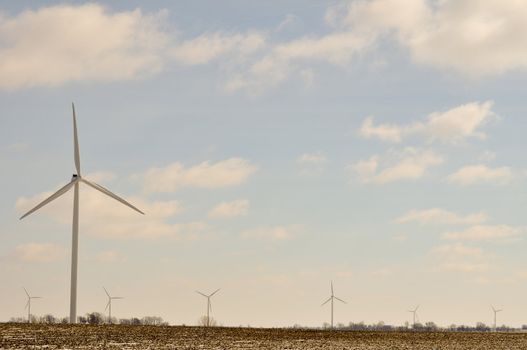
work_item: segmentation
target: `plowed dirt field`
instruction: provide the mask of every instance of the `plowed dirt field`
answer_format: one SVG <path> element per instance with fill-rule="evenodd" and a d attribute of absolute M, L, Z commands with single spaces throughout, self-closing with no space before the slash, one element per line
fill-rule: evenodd
<path fill-rule="evenodd" d="M 210 328 L 171 326 L 133 326 L 111 325 L 94 326 L 86 325 L 58 325 L 0 324 L 0 349 L 187 349 L 274 349 L 309 350 L 313 349 L 396 350 L 416 349 L 422 350 L 527 350 L 527 334 L 513 333 L 457 333 L 367 332 L 337 332 L 310 330 L 261 329 L 253 328 Z"/>

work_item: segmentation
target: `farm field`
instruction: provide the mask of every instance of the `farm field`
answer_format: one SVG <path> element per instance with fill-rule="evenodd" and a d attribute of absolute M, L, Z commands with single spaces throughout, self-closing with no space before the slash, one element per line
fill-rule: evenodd
<path fill-rule="evenodd" d="M 527 334 L 515 333 L 452 333 L 448 332 L 434 333 L 388 332 L 357 332 L 306 330 L 244 328 L 209 328 L 174 326 L 75 325 L 11 324 L 0 324 L 0 349 L 187 349 L 278 349 L 305 350 L 309 349 L 392 350 L 414 349 L 425 350 L 474 350 L 527 349 Z"/>

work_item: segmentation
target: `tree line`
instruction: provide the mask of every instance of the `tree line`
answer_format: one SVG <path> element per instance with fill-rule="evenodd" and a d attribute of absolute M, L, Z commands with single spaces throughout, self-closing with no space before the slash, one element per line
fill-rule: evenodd
<path fill-rule="evenodd" d="M 104 314 L 97 312 L 92 312 L 78 317 L 78 323 L 83 324 L 90 324 L 94 325 L 105 324 L 141 325 L 151 325 L 155 326 L 168 325 L 160 316 L 145 316 L 141 318 L 136 317 L 128 318 L 122 318 L 118 319 L 114 317 L 110 319 Z M 52 324 L 69 324 L 69 317 L 57 317 L 51 314 L 47 314 L 42 316 L 31 315 L 31 323 Z M 9 322 L 16 323 L 28 323 L 28 319 L 21 317 L 12 317 Z"/>
<path fill-rule="evenodd" d="M 356 323 L 350 322 L 347 325 L 343 323 L 339 323 L 333 328 L 337 330 L 347 331 L 385 331 L 387 332 L 392 331 L 396 332 L 409 331 L 436 332 L 446 331 L 455 332 L 489 332 L 494 331 L 494 328 L 482 322 L 477 322 L 475 326 L 461 325 L 457 325 L 453 324 L 447 327 L 443 327 L 439 326 L 433 322 L 417 323 L 414 325 L 410 325 L 408 321 L 402 326 L 395 326 L 386 324 L 382 321 L 374 324 L 367 324 L 363 322 Z M 496 327 L 496 331 L 500 332 L 527 331 L 527 325 L 523 325 L 521 328 L 516 328 L 503 325 Z M 322 328 L 327 329 L 331 328 L 330 323 L 324 323 Z M 295 325 L 295 328 L 304 328 L 300 326 Z"/>
<path fill-rule="evenodd" d="M 365 331 L 402 332 L 409 331 L 432 332 L 489 332 L 494 331 L 494 328 L 482 322 L 477 322 L 475 326 L 461 325 L 457 325 L 453 324 L 447 327 L 443 327 L 439 326 L 433 322 L 417 323 L 412 326 L 407 322 L 401 326 L 392 326 L 381 321 L 373 324 L 367 324 L 363 322 L 356 323 L 350 322 L 348 324 L 340 323 L 336 324 L 333 330 L 344 331 Z M 107 315 L 97 312 L 92 312 L 78 317 L 78 323 L 94 325 L 107 324 L 136 325 L 161 326 L 166 326 L 170 324 L 158 316 L 145 316 L 141 318 L 135 317 L 118 319 L 114 317 L 110 320 Z M 56 317 L 50 314 L 41 316 L 31 315 L 31 323 L 50 324 L 69 324 L 69 317 Z M 502 332 L 527 331 L 527 325 L 517 328 L 501 325 L 496 328 L 496 331 Z M 12 317 L 9 322 L 14 323 L 28 323 L 27 318 L 19 317 Z M 202 316 L 197 323 L 200 326 L 206 326 L 206 316 Z M 306 327 L 296 324 L 291 328 L 298 329 L 311 329 L 314 327 Z M 211 318 L 209 322 L 212 327 L 220 325 L 215 319 Z M 330 329 L 331 327 L 329 323 L 324 323 L 321 329 Z"/>

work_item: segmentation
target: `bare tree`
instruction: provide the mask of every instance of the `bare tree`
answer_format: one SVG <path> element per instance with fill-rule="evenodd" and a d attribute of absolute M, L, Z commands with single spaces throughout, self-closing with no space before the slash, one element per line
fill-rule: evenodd
<path fill-rule="evenodd" d="M 50 314 L 46 314 L 41 318 L 41 322 L 44 323 L 51 324 L 58 323 L 59 320 L 52 315 Z"/>
<path fill-rule="evenodd" d="M 91 312 L 93 313 L 89 313 L 86 315 L 87 323 L 92 324 L 102 324 L 104 320 L 104 315 L 98 312 Z"/>
<path fill-rule="evenodd" d="M 206 327 L 207 326 L 213 327 L 218 326 L 218 322 L 212 317 L 208 317 L 205 315 L 201 317 L 200 317 L 198 321 L 198 325 Z M 207 321 L 208 319 L 208 323 Z"/>
<path fill-rule="evenodd" d="M 164 323 L 162 318 L 157 316 L 145 316 L 144 318 L 143 316 L 142 323 L 144 325 L 161 325 Z"/>

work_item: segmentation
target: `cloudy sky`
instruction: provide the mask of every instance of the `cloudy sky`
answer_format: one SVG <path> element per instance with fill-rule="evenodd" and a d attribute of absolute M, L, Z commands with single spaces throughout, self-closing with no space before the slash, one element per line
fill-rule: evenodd
<path fill-rule="evenodd" d="M 21 214 L 69 181 L 74 170 L 72 139 L 71 101 L 76 103 L 83 175 L 117 192 L 147 213 L 144 217 L 82 185 L 81 196 L 78 314 L 104 310 L 106 301 L 102 286 L 126 299 L 115 302 L 113 312 L 116 317 L 158 315 L 173 324 L 195 324 L 205 309 L 205 300 L 194 292 L 222 289 L 213 300 L 214 317 L 223 325 L 286 326 L 297 324 L 317 326 L 329 319 L 329 308 L 319 306 L 329 295 L 329 282 L 333 279 L 337 295 L 349 303 L 337 306 L 336 321 L 404 323 L 411 315 L 406 310 L 420 303 L 419 319 L 444 325 L 492 321 L 491 303 L 503 309 L 499 322 L 517 326 L 526 323 L 527 262 L 525 256 L 527 227 L 524 213 L 527 208 L 525 150 L 527 59 L 527 4 L 516 0 L 460 0 L 250 1 L 207 1 L 94 3 L 42 1 L 0 2 L 0 321 L 24 314 L 25 297 L 22 287 L 45 298 L 32 304 L 35 314 L 68 315 L 72 197 L 71 192 L 20 222 Z"/>

